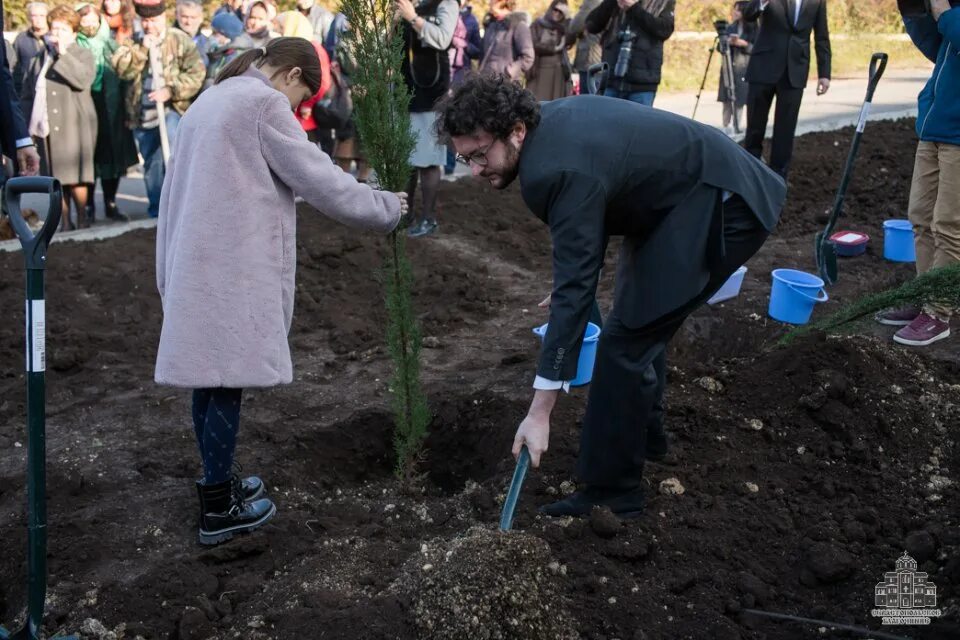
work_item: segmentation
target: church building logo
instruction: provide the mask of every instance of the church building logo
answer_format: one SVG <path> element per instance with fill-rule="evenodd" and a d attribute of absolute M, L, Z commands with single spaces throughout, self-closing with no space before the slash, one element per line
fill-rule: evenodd
<path fill-rule="evenodd" d="M 936 609 L 937 587 L 928 580 L 928 574 L 917 570 L 917 562 L 905 552 L 896 562 L 896 570 L 885 573 L 884 580 L 875 586 L 875 608 L 871 612 L 871 616 L 881 618 L 884 625 L 929 625 L 932 618 L 941 616 L 941 609 Z"/>

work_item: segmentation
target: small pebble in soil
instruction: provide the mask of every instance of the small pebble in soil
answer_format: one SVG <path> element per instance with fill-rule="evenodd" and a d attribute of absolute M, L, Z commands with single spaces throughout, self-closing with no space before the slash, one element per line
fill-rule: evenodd
<path fill-rule="evenodd" d="M 590 515 L 590 526 L 592 531 L 598 536 L 604 538 L 611 538 L 615 536 L 620 532 L 622 525 L 621 521 L 612 512 L 608 507 L 594 507 Z"/>
<path fill-rule="evenodd" d="M 749 482 L 745 482 L 745 486 L 748 492 L 753 493 L 758 493 L 759 491 L 759 486 L 755 483 Z"/>
<path fill-rule="evenodd" d="M 560 493 L 563 495 L 569 495 L 573 493 L 576 489 L 576 485 L 570 481 L 566 480 L 560 483 Z"/>
<path fill-rule="evenodd" d="M 695 382 L 702 388 L 711 393 L 720 393 L 724 390 L 723 384 L 711 377 L 705 376 L 697 379 Z"/>
<path fill-rule="evenodd" d="M 661 481 L 659 488 L 659 492 L 664 495 L 681 495 L 685 493 L 685 488 L 677 478 L 673 477 Z"/>
<path fill-rule="evenodd" d="M 755 418 L 753 418 L 746 421 L 744 425 L 744 428 L 755 431 L 761 431 L 764 425 L 762 421 Z"/>

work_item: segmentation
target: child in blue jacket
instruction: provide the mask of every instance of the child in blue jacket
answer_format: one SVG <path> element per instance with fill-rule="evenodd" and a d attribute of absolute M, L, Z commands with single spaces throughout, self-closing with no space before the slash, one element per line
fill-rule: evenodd
<path fill-rule="evenodd" d="M 960 7 L 952 8 L 949 0 L 930 0 L 931 13 L 922 17 L 904 17 L 907 31 L 917 48 L 936 65 L 933 74 L 919 95 L 916 129 L 920 141 L 917 149 L 907 215 L 914 227 L 917 271 L 919 275 L 931 269 L 960 262 Z M 953 312 L 951 306 L 933 301 L 920 308 L 914 307 L 888 310 L 877 317 L 882 324 L 902 326 L 893 337 L 897 343 L 914 346 L 924 346 L 950 336 L 949 320 Z"/>

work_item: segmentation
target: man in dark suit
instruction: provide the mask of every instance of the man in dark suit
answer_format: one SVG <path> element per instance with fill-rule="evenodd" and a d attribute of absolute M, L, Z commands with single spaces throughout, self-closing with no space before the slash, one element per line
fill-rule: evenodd
<path fill-rule="evenodd" d="M 829 89 L 831 73 L 831 51 L 827 18 L 826 0 L 751 0 L 743 11 L 744 19 L 751 22 L 759 19 L 760 26 L 746 73 L 746 79 L 749 84 L 747 104 L 747 129 L 743 144 L 750 153 L 760 158 L 771 104 L 776 96 L 776 108 L 769 166 L 786 179 L 792 154 L 794 136 L 804 88 L 809 74 L 810 56 L 810 34 L 814 34 L 818 73 L 817 95 L 823 95 Z"/>
<path fill-rule="evenodd" d="M 21 112 L 6 54 L 6 47 L 0 47 L 0 150 L 4 156 L 12 158 L 23 175 L 37 175 L 39 168 L 39 156 L 28 133 L 25 119 Z M 0 0 L 0 35 L 3 31 L 3 4 Z"/>
<path fill-rule="evenodd" d="M 548 446 L 550 414 L 561 389 L 576 376 L 579 353 L 609 235 L 623 236 L 614 304 L 601 334 L 583 427 L 578 470 L 583 489 L 564 500 L 541 508 L 548 515 L 584 515 L 595 505 L 605 505 L 626 517 L 643 511 L 641 478 L 645 457 L 664 450 L 662 405 L 666 345 L 687 316 L 713 294 L 759 248 L 776 225 L 785 196 L 784 181 L 717 129 L 666 112 L 609 97 L 585 96 L 538 103 L 531 93 L 499 77 L 471 76 L 438 106 L 438 131 L 456 148 L 459 160 L 500 190 L 519 177 L 522 197 L 532 212 L 549 226 L 553 245 L 553 284 L 549 323 L 541 351 L 530 411 L 516 432 L 514 455 L 526 444 L 535 467 Z"/>

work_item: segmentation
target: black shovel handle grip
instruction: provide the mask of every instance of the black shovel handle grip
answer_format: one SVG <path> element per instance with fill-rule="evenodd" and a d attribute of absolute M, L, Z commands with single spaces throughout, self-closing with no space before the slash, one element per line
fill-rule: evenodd
<path fill-rule="evenodd" d="M 8 214 L 11 225 L 22 245 L 28 269 L 45 269 L 46 250 L 59 225 L 62 209 L 62 186 L 56 178 L 36 176 L 11 178 L 4 185 L 5 208 Z M 21 215 L 20 197 L 25 194 L 49 194 L 49 206 L 47 216 L 40 231 L 35 234 Z"/>
<path fill-rule="evenodd" d="M 872 54 L 869 68 L 868 85 L 866 97 L 866 102 L 872 102 L 875 91 L 887 65 L 888 59 L 888 54 L 880 52 Z"/>

